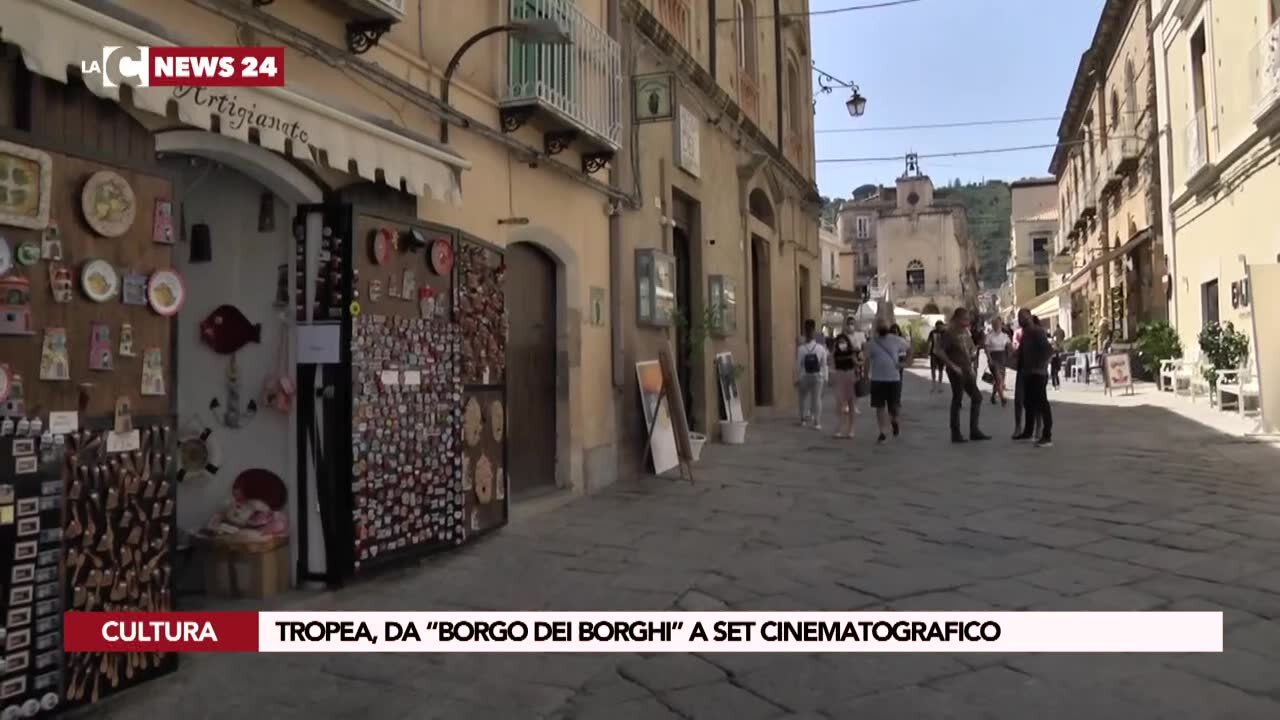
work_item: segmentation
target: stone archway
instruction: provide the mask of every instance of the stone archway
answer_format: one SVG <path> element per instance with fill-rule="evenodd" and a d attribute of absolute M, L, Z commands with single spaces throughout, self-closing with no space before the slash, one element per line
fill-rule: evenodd
<path fill-rule="evenodd" d="M 581 339 L 580 334 L 582 297 L 580 267 L 577 251 L 556 232 L 541 226 L 528 226 L 511 231 L 507 238 L 508 251 L 524 244 L 542 255 L 554 276 L 551 290 L 554 345 L 554 416 L 547 418 L 554 428 L 555 464 L 555 486 L 576 491 L 585 490 L 581 407 L 580 400 Z M 510 311 L 516 307 L 532 312 L 540 309 L 523 303 L 514 305 L 508 294 L 509 317 L 514 328 L 517 317 Z M 522 254 L 536 268 L 537 263 L 527 252 Z M 521 281 L 514 279 L 514 270 L 508 277 L 508 283 Z M 509 347 L 508 367 L 512 367 Z"/>
<path fill-rule="evenodd" d="M 198 130 L 176 130 L 156 134 L 155 139 L 155 150 L 161 156 L 168 154 L 195 156 L 215 161 L 232 168 L 255 180 L 278 196 L 292 204 L 318 203 L 324 201 L 324 189 L 286 158 L 263 148 L 215 133 Z"/>

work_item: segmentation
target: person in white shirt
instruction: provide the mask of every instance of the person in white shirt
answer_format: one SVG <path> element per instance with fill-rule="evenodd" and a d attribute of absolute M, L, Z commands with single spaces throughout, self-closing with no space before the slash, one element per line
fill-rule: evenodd
<path fill-rule="evenodd" d="M 998 398 L 1002 406 L 1007 405 L 1005 386 L 1007 359 L 1007 353 L 1012 340 L 1005 330 L 1002 321 L 999 317 L 992 318 L 990 331 L 985 337 L 985 350 L 988 357 L 988 364 L 992 379 L 991 404 L 996 404 Z"/>
<path fill-rule="evenodd" d="M 822 395 L 828 376 L 828 362 L 829 354 L 825 344 L 817 335 L 815 320 L 806 320 L 804 326 L 806 341 L 797 349 L 795 379 L 800 401 L 800 426 L 809 426 L 821 431 L 821 415 Z"/>

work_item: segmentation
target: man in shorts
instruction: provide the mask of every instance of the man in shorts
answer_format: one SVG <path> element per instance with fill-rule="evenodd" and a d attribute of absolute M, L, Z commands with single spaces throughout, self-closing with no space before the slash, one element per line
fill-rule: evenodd
<path fill-rule="evenodd" d="M 883 443 L 890 430 L 895 437 L 900 434 L 899 415 L 902 381 L 902 369 L 910 358 L 910 345 L 902 336 L 892 334 L 887 324 L 879 323 L 876 329 L 876 337 L 866 343 L 863 354 L 866 359 L 867 374 L 870 381 L 871 406 L 876 410 L 879 432 L 877 443 Z"/>

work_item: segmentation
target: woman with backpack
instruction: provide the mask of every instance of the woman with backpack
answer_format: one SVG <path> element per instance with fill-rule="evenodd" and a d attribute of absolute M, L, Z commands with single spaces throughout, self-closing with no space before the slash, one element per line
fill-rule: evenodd
<path fill-rule="evenodd" d="M 815 430 L 821 430 L 821 411 L 822 395 L 828 376 L 828 353 L 825 343 L 817 337 L 815 320 L 805 320 L 804 327 L 806 341 L 797 349 L 796 376 L 795 380 L 800 401 L 800 426 L 812 426 Z"/>

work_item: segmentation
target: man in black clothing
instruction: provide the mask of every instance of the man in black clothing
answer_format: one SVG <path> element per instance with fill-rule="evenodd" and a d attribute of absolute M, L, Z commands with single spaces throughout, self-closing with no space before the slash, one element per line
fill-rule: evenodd
<path fill-rule="evenodd" d="M 945 365 L 952 392 L 952 399 L 950 407 L 950 422 L 952 443 L 963 443 L 967 441 L 960 431 L 960 412 L 965 394 L 970 398 L 970 440 L 981 441 L 991 439 L 978 428 L 982 403 L 982 395 L 976 383 L 976 373 L 971 362 L 973 342 L 970 326 L 970 316 L 968 310 L 962 307 L 956 309 L 939 345 L 937 355 Z"/>
<path fill-rule="evenodd" d="M 928 350 L 930 361 L 931 381 L 930 392 L 935 393 L 941 390 L 940 386 L 943 379 L 945 365 L 939 356 L 940 343 L 945 332 L 945 325 L 940 319 L 928 336 Z"/>
<path fill-rule="evenodd" d="M 1014 440 L 1030 440 L 1034 438 L 1034 430 L 1038 421 L 1041 426 L 1041 436 L 1036 442 L 1036 447 L 1052 447 L 1052 432 L 1053 420 L 1047 392 L 1050 372 L 1049 367 L 1054 353 L 1052 342 L 1044 328 L 1033 320 L 1030 311 L 1024 308 L 1018 313 L 1018 321 L 1022 331 L 1022 341 L 1019 348 L 1020 360 L 1019 374 L 1026 373 L 1024 402 L 1026 415 L 1023 432 L 1015 436 Z"/>

